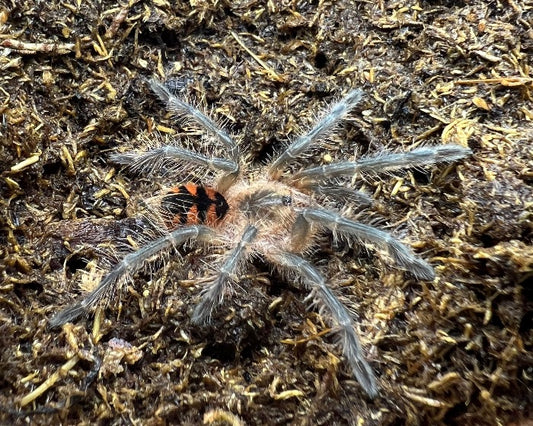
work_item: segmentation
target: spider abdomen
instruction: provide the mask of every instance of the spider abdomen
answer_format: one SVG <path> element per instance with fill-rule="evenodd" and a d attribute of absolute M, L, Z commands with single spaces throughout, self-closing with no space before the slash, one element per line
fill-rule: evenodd
<path fill-rule="evenodd" d="M 229 208 L 228 204 L 223 195 L 216 191 L 211 187 L 199 185 L 190 182 L 173 188 L 161 199 L 161 211 L 167 220 L 167 224 L 170 228 L 174 228 L 178 226 L 204 224 L 213 226 L 225 216 Z"/>

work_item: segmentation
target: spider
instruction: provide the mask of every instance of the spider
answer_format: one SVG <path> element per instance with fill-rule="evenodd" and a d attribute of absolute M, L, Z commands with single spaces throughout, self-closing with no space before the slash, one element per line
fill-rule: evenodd
<path fill-rule="evenodd" d="M 239 144 L 209 117 L 177 96 L 164 84 L 154 79 L 148 83 L 170 112 L 183 120 L 192 122 L 207 132 L 227 155 L 208 155 L 174 144 L 157 147 L 142 152 L 113 154 L 111 160 L 135 172 L 155 173 L 173 163 L 176 168 L 193 167 L 212 172 L 212 177 L 206 186 L 190 182 L 164 191 L 154 199 L 162 231 L 139 248 L 126 255 L 104 276 L 95 289 L 78 302 L 58 313 L 49 321 L 52 328 L 74 320 L 99 305 L 105 305 L 126 280 L 152 260 L 174 248 L 189 243 L 201 243 L 224 248 L 225 254 L 216 266 L 218 273 L 201 292 L 200 301 L 193 311 L 192 322 L 198 324 L 209 323 L 213 312 L 231 292 L 231 287 L 250 259 L 257 256 L 303 283 L 309 291 L 308 298 L 331 323 L 345 360 L 368 397 L 378 396 L 378 385 L 372 369 L 364 356 L 350 313 L 328 286 L 325 277 L 306 257 L 321 234 L 328 231 L 339 237 L 384 249 L 397 266 L 407 271 L 417 279 L 433 280 L 435 276 L 433 268 L 390 234 L 375 227 L 355 221 L 334 207 L 340 204 L 347 206 L 369 201 L 344 181 L 356 175 L 455 161 L 470 155 L 471 149 L 452 144 L 417 148 L 408 152 L 388 153 L 362 158 L 356 161 L 342 161 L 318 166 L 289 168 L 294 164 L 298 165 L 304 154 L 329 136 L 353 108 L 362 101 L 362 90 L 352 90 L 325 112 L 308 133 L 292 141 L 281 154 L 267 165 L 249 165 L 241 156 Z"/>

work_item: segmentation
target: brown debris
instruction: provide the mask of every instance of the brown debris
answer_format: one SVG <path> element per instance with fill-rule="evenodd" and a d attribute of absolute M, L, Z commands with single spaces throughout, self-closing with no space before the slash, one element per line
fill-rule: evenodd
<path fill-rule="evenodd" d="M 99 377 L 107 378 L 112 374 L 116 375 L 124 372 L 124 367 L 120 364 L 123 361 L 130 365 L 134 364 L 142 358 L 142 351 L 138 348 L 123 340 L 118 338 L 112 338 L 108 343 L 108 348 L 105 353 L 102 364 L 99 371 Z"/>
<path fill-rule="evenodd" d="M 64 54 L 69 53 L 73 51 L 75 47 L 75 43 L 49 43 L 51 42 L 37 43 L 23 42 L 18 40 L 10 39 L 5 39 L 0 44 L 1 47 L 8 48 L 18 51 L 19 53 L 26 54 L 46 53 L 51 54 Z"/>
<path fill-rule="evenodd" d="M 531 424 L 533 401 L 533 206 L 532 9 L 527 1 L 418 2 L 407 0 L 385 2 L 321 1 L 317 2 L 191 1 L 70 2 L 4 1 L 0 12 L 0 423 L 63 424 L 362 424 Z M 354 86 L 366 91 L 365 103 L 321 154 L 321 161 L 329 162 L 388 149 L 405 150 L 420 144 L 457 143 L 470 147 L 475 155 L 461 163 L 362 180 L 361 186 L 376 199 L 367 221 L 387 225 L 437 268 L 435 282 L 417 282 L 356 247 L 322 251 L 310 256 L 354 311 L 364 347 L 379 379 L 380 396 L 369 402 L 346 369 L 319 313 L 306 310 L 304 290 L 256 264 L 242 281 L 243 292 L 219 312 L 212 327 L 196 328 L 189 320 L 203 278 L 194 274 L 203 254 L 191 247 L 182 257 L 154 263 L 150 274 L 139 274 L 110 308 L 60 330 L 48 330 L 46 321 L 63 306 L 73 301 L 126 247 L 136 246 L 143 223 L 136 219 L 139 201 L 158 188 L 149 177 L 132 177 L 107 163 L 107 155 L 117 149 L 139 149 L 158 132 L 185 139 L 195 148 L 202 140 L 170 119 L 144 83 L 150 77 L 168 78 L 176 89 L 217 115 L 256 161 L 264 161 L 308 125 L 316 111 Z M 172 175 L 170 184 L 184 177 Z"/>

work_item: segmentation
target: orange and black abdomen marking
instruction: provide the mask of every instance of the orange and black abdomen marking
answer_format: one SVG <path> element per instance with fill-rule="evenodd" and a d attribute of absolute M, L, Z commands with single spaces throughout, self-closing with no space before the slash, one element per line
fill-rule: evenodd
<path fill-rule="evenodd" d="M 173 227 L 181 225 L 206 224 L 212 226 L 224 217 L 229 207 L 224 197 L 212 188 L 202 186 L 192 183 L 188 183 L 178 187 L 172 188 L 171 192 L 162 199 L 161 205 L 164 215 L 169 217 L 169 225 Z"/>

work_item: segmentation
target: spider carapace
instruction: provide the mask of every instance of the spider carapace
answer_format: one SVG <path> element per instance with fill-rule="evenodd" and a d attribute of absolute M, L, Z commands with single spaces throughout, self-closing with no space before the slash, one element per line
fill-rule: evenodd
<path fill-rule="evenodd" d="M 208 323 L 214 310 L 230 297 L 235 283 L 252 257 L 259 257 L 284 273 L 289 279 L 300 280 L 309 290 L 309 300 L 331 324 L 346 361 L 364 390 L 372 398 L 378 394 L 377 380 L 363 353 L 350 313 L 329 285 L 322 272 L 307 259 L 321 234 L 329 232 L 352 243 L 362 243 L 387 251 L 391 261 L 418 279 L 434 280 L 434 268 L 386 231 L 357 221 L 350 214 L 350 208 L 362 202 L 370 205 L 370 198 L 354 188 L 354 175 L 374 174 L 409 167 L 420 167 L 442 162 L 457 161 L 472 154 L 469 148 L 454 144 L 419 147 L 407 152 L 384 153 L 357 159 L 349 158 L 323 165 L 309 166 L 302 160 L 312 147 L 319 148 L 363 97 L 362 90 L 351 90 L 316 122 L 310 131 L 294 140 L 269 165 L 247 164 L 239 144 L 209 117 L 174 94 L 162 83 L 151 81 L 151 88 L 174 115 L 206 131 L 211 137 L 201 153 L 180 145 L 177 141 L 142 152 L 118 153 L 111 156 L 113 162 L 125 166 L 130 172 L 148 174 L 171 170 L 188 171 L 195 176 L 210 176 L 205 186 L 188 182 L 153 198 L 152 208 L 164 222 L 154 220 L 155 231 L 144 238 L 138 249 L 127 254 L 111 268 L 94 290 L 79 301 L 55 315 L 49 322 L 54 328 L 86 314 L 100 304 L 105 306 L 120 289 L 152 260 L 184 244 L 200 243 L 218 249 L 215 261 L 205 262 L 205 274 L 212 276 L 192 313 L 193 323 Z"/>

